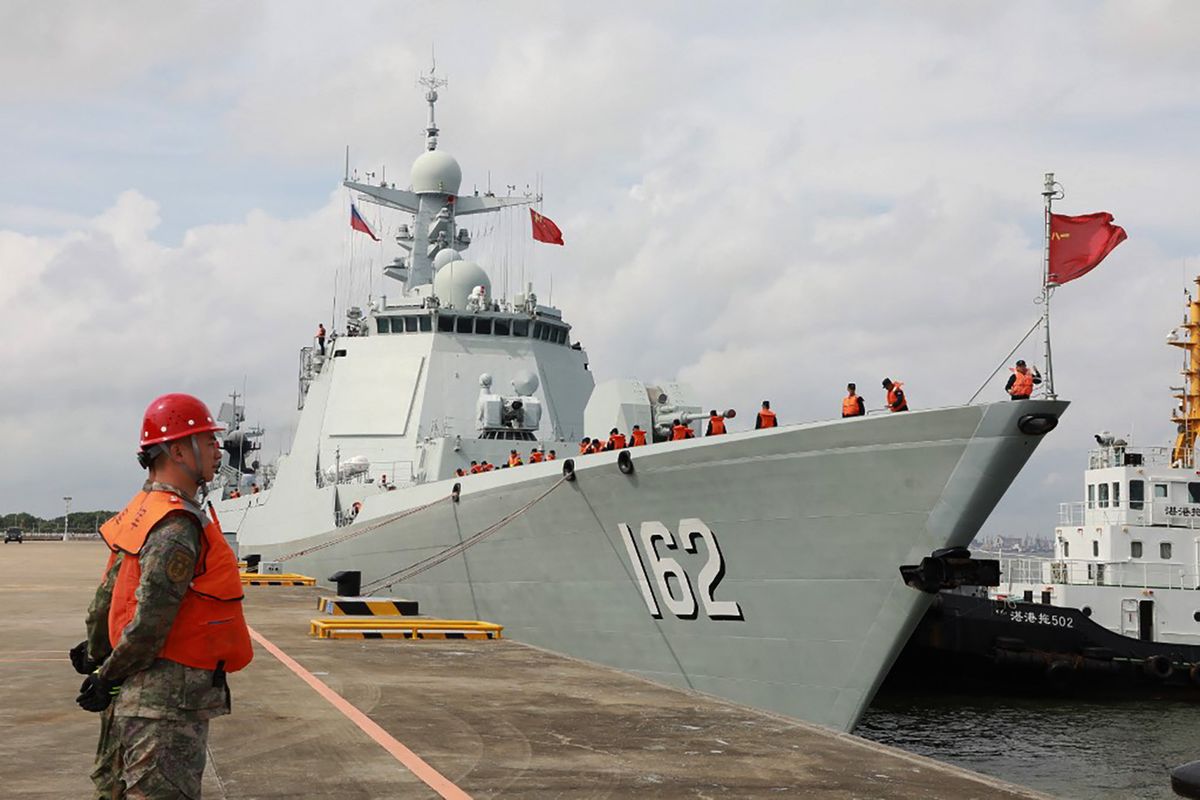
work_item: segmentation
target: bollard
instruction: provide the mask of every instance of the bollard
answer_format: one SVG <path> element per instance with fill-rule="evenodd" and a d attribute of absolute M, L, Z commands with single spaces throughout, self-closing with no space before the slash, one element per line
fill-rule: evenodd
<path fill-rule="evenodd" d="M 361 593 L 361 571 L 343 571 L 334 572 L 328 579 L 336 584 L 337 595 L 341 597 L 358 597 Z"/>

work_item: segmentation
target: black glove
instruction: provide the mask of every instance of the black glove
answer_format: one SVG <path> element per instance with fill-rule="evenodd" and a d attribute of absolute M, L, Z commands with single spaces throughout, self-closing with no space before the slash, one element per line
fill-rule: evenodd
<path fill-rule="evenodd" d="M 69 652 L 70 660 L 75 671 L 83 675 L 89 675 L 95 671 L 101 664 L 93 661 L 87 657 L 87 647 L 88 643 L 84 641 L 72 648 Z"/>
<path fill-rule="evenodd" d="M 86 711 L 99 712 L 104 710 L 112 703 L 119 691 L 120 684 L 110 682 L 99 676 L 98 672 L 94 672 L 85 678 L 80 688 L 80 693 L 76 699 L 77 704 Z"/>

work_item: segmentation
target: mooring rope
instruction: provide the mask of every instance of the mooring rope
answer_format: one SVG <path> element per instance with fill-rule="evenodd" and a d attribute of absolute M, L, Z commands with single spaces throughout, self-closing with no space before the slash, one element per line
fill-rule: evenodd
<path fill-rule="evenodd" d="M 361 588 L 364 595 L 389 588 L 396 583 L 412 578 L 452 558 L 501 529 L 539 503 L 567 480 L 565 476 L 557 481 L 541 494 L 521 507 L 467 538 L 441 551 L 373 581 Z"/>
<path fill-rule="evenodd" d="M 433 507 L 452 498 L 454 494 L 451 494 L 431 502 L 380 518 L 366 526 L 313 546 L 280 557 L 274 560 L 282 562 L 328 548 L 373 531 L 383 526 Z"/>

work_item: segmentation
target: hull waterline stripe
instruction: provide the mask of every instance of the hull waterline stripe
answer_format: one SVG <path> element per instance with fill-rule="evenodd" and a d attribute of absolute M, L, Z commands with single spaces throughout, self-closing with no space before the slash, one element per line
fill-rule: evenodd
<path fill-rule="evenodd" d="M 398 761 L 414 775 L 446 800 L 471 800 L 470 795 L 454 784 L 357 708 L 254 629 L 250 627 L 249 632 L 252 638 L 278 660 L 306 683 Z"/>

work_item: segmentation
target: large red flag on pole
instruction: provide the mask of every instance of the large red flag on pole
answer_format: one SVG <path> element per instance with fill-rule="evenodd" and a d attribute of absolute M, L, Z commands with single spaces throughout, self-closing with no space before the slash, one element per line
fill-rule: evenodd
<path fill-rule="evenodd" d="M 1050 214 L 1050 234 L 1047 282 L 1051 285 L 1060 285 L 1082 276 L 1094 268 L 1119 244 L 1127 238 L 1126 230 L 1113 224 L 1113 215 L 1105 211 L 1077 216 Z"/>
<path fill-rule="evenodd" d="M 532 224 L 532 234 L 534 240 L 552 244 L 564 245 L 562 232 L 553 221 L 530 208 Z"/>

